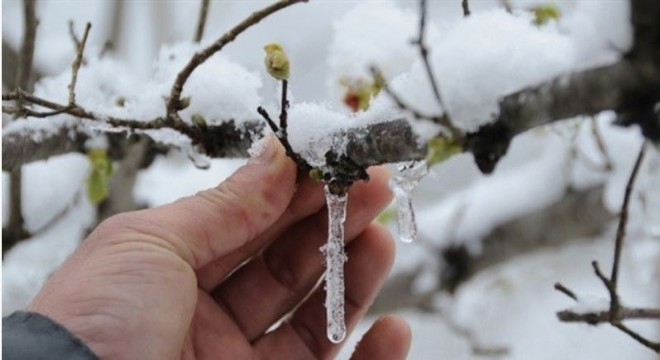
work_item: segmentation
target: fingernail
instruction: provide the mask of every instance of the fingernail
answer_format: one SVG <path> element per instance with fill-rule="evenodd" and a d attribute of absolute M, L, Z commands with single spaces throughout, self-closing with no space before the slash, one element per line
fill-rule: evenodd
<path fill-rule="evenodd" d="M 277 154 L 279 145 L 274 136 L 269 134 L 258 140 L 254 142 L 248 151 L 251 156 L 249 162 L 250 163 L 268 163 L 272 161 Z"/>

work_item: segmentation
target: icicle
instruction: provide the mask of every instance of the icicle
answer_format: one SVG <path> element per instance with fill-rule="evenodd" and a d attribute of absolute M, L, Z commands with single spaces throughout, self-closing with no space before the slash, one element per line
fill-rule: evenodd
<path fill-rule="evenodd" d="M 344 302 L 344 294 L 345 290 L 344 281 L 344 264 L 347 259 L 344 249 L 344 223 L 346 215 L 347 194 L 335 195 L 330 192 L 328 185 L 325 185 L 325 192 L 328 211 L 328 237 L 327 244 L 320 249 L 326 255 L 326 269 L 325 280 L 326 298 L 325 303 L 327 319 L 327 338 L 334 343 L 339 343 L 345 338 L 346 332 Z"/>
<path fill-rule="evenodd" d="M 425 161 L 413 161 L 411 162 L 398 164 L 397 167 L 399 173 L 391 179 L 389 184 L 395 196 L 397 203 L 397 211 L 399 234 L 402 241 L 409 243 L 415 239 L 417 234 L 417 228 L 414 211 L 412 205 L 412 192 L 418 184 L 422 177 L 428 173 L 428 167 Z"/>

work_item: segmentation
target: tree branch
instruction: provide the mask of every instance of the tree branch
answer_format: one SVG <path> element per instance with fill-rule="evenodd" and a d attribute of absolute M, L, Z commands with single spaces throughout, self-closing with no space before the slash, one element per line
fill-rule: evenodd
<path fill-rule="evenodd" d="M 17 87 L 26 91 L 31 91 L 31 78 L 35 45 L 37 27 L 38 25 L 38 21 L 36 17 L 36 0 L 24 0 L 24 18 L 25 20 L 23 41 L 19 57 L 20 61 L 17 71 L 17 80 L 16 85 Z"/>
<path fill-rule="evenodd" d="M 181 95 L 184 85 L 194 70 L 214 54 L 219 51 L 226 45 L 231 42 L 239 35 L 246 30 L 272 14 L 291 5 L 298 3 L 308 1 L 306 0 L 282 0 L 254 13 L 223 35 L 208 47 L 198 52 L 192 57 L 184 68 L 179 72 L 173 85 L 166 106 L 167 115 L 166 120 L 173 127 L 178 125 L 182 121 L 178 115 L 178 111 L 182 109 L 181 99 Z"/>
<path fill-rule="evenodd" d="M 201 0 L 200 13 L 199 13 L 197 25 L 194 40 L 195 43 L 199 43 L 202 39 L 208 14 L 209 5 L 211 0 Z"/>
<path fill-rule="evenodd" d="M 626 235 L 626 229 L 628 218 L 630 200 L 634 184 L 645 155 L 645 143 L 643 143 L 640 149 L 626 186 L 625 190 L 624 199 L 621 210 L 620 217 L 615 240 L 614 256 L 610 281 L 614 292 L 616 293 L 618 282 L 618 276 L 620 264 L 620 260 L 624 239 Z"/>
<path fill-rule="evenodd" d="M 459 143 L 459 144 L 463 142 L 463 134 L 452 122 L 448 114 L 448 108 L 444 102 L 442 97 L 428 57 L 428 49 L 425 42 L 425 33 L 427 10 L 426 0 L 420 0 L 420 16 L 418 38 L 413 40 L 413 44 L 417 45 L 430 83 L 431 84 L 433 93 L 437 103 L 441 106 L 444 116 L 440 116 L 434 117 L 440 125 L 444 126 L 450 133 L 455 142 Z"/>
<path fill-rule="evenodd" d="M 471 15 L 470 9 L 469 6 L 469 1 L 467 0 L 462 0 L 462 5 L 463 13 L 464 17 L 467 17 Z"/>
<path fill-rule="evenodd" d="M 605 286 L 610 296 L 610 305 L 607 311 L 580 313 L 568 310 L 556 313 L 560 321 L 573 322 L 583 322 L 593 325 L 607 322 L 624 332 L 640 343 L 660 354 L 660 342 L 652 342 L 625 326 L 620 322 L 626 319 L 660 319 L 660 309 L 627 308 L 621 304 L 620 297 L 617 290 L 620 259 L 625 238 L 629 204 L 634 184 L 645 154 L 645 142 L 640 149 L 626 186 L 615 242 L 614 256 L 611 275 L 608 279 L 601 270 L 596 260 L 591 263 L 595 274 Z M 577 301 L 578 297 L 565 286 L 556 284 L 555 288 Z"/>
<path fill-rule="evenodd" d="M 485 172 L 492 172 L 499 159 L 504 156 L 513 137 L 532 128 L 545 125 L 563 119 L 585 114 L 595 114 L 604 110 L 617 109 L 625 91 L 629 90 L 642 91 L 650 86 L 649 79 L 642 80 L 632 64 L 625 59 L 615 64 L 588 70 L 571 75 L 564 75 L 541 85 L 523 90 L 505 97 L 500 102 L 500 113 L 493 123 L 489 124 L 466 136 L 465 150 L 473 153 L 478 166 Z M 359 146 L 361 155 L 366 159 L 357 163 L 370 164 L 378 164 L 385 163 L 394 158 L 400 161 L 423 159 L 426 150 L 416 145 L 416 139 L 406 121 L 382 122 L 376 126 L 379 130 L 377 136 L 370 136 L 372 143 Z M 29 102 L 52 110 L 64 112 L 78 118 L 102 121 L 106 121 L 109 125 L 131 129 L 147 129 L 172 128 L 163 121 L 141 121 L 104 116 L 90 112 L 77 105 L 72 108 L 43 99 L 18 91 L 3 95 L 3 101 L 16 100 L 21 96 Z M 201 145 L 202 137 L 197 129 L 182 123 L 172 129 L 182 132 Z M 228 127 L 236 132 L 228 137 L 240 136 L 245 131 L 232 126 Z M 233 154 L 247 154 L 247 147 L 228 151 Z M 225 153 L 227 146 L 220 146 L 223 150 L 206 154 L 214 157 L 221 153 Z M 15 164 L 29 162 L 29 159 L 11 161 Z M 34 111 L 28 115 L 37 117 L 45 115 Z M 382 148 L 369 148 L 373 146 L 387 147 L 388 151 L 384 153 Z M 263 125 L 252 124 L 247 127 L 262 127 Z M 386 139 L 392 143 L 387 144 L 378 138 Z M 378 154 L 386 157 L 377 160 Z M 249 135 L 246 144 L 253 137 Z M 398 152 L 401 156 L 391 156 Z M 8 167 L 3 162 L 3 170 Z M 656 82 L 660 88 L 660 81 Z"/>
<path fill-rule="evenodd" d="M 597 325 L 603 323 L 609 323 L 611 315 L 609 310 L 596 312 L 591 312 L 581 313 L 568 310 L 557 312 L 558 320 L 565 322 L 582 322 L 591 325 Z M 632 308 L 622 307 L 619 312 L 620 320 L 627 320 L 635 319 L 639 320 L 660 320 L 660 309 L 640 308 Z"/>
<path fill-rule="evenodd" d="M 75 88 L 76 86 L 78 73 L 83 62 L 83 56 L 85 47 L 91 27 L 91 23 L 87 22 L 83 35 L 82 40 L 78 40 L 75 34 L 74 30 L 73 21 L 68 24 L 70 24 L 70 32 L 76 46 L 76 57 L 75 57 L 71 67 L 71 80 L 68 86 L 69 94 L 68 100 L 69 106 L 74 106 L 76 102 L 75 101 L 76 94 L 75 93 Z"/>
<path fill-rule="evenodd" d="M 9 217 L 7 225 L 3 230 L 3 241 L 2 252 L 3 256 L 9 250 L 16 244 L 22 240 L 30 236 L 29 232 L 25 229 L 22 205 L 22 169 L 19 167 L 10 172 L 9 185 Z M 16 87 L 28 91 L 32 90 L 31 74 L 32 72 L 36 34 L 38 23 L 36 16 L 36 0 L 24 0 L 24 35 L 22 47 L 19 57 L 16 80 Z M 22 106 L 22 100 L 17 101 L 18 106 Z"/>

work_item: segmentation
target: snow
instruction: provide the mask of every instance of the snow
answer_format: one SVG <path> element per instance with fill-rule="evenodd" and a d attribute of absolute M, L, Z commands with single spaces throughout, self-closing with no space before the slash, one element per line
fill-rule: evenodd
<path fill-rule="evenodd" d="M 32 163 L 23 167 L 23 209 L 26 228 L 36 234 L 30 239 L 20 243 L 3 258 L 3 315 L 24 308 L 41 287 L 46 279 L 50 276 L 79 244 L 95 221 L 95 210 L 87 199 L 84 180 L 89 166 L 86 157 L 76 154 L 70 154 L 57 157 L 45 162 Z M 3 178 L 3 186 L 8 183 Z"/>
<path fill-rule="evenodd" d="M 483 272 L 459 289 L 451 305 L 454 313 L 422 312 L 416 309 L 401 309 L 395 313 L 411 323 L 413 340 L 408 359 L 482 359 L 472 352 L 471 345 L 466 337 L 451 329 L 456 325 L 471 331 L 475 341 L 484 347 L 507 347 L 510 354 L 498 358 L 510 360 L 598 359 L 611 360 L 632 358 L 643 360 L 657 359 L 657 355 L 607 324 L 595 327 L 584 324 L 570 324 L 558 322 L 555 312 L 575 307 L 575 302 L 553 289 L 553 283 L 560 281 L 582 295 L 592 294 L 603 301 L 607 296 L 607 291 L 591 269 L 590 261 L 596 258 L 608 270 L 614 234 L 613 230 L 601 238 L 579 239 L 561 249 L 540 251 L 518 258 Z M 657 254 L 658 245 L 655 239 L 656 255 L 642 260 L 632 252 L 644 252 L 647 247 L 636 242 L 627 247 L 623 258 L 620 282 L 624 302 L 631 306 L 656 306 L 660 300 L 659 282 L 638 277 L 636 268 L 655 269 L 656 280 L 660 271 Z M 338 358 L 348 359 L 353 347 L 379 314 L 369 314 L 348 339 Z M 634 329 L 653 339 L 660 336 L 660 328 L 652 321 L 636 321 L 629 324 Z M 397 262 L 401 256 L 409 260 L 422 258 L 411 254 L 424 252 L 420 242 L 397 246 Z M 435 303 L 440 306 L 446 299 L 438 298 Z M 449 325 L 448 316 L 454 325 Z"/>
<path fill-rule="evenodd" d="M 390 181 L 389 185 L 395 196 L 397 204 L 397 214 L 399 234 L 400 239 L 404 242 L 410 243 L 417 237 L 417 226 L 412 201 L 412 193 L 419 182 L 428 172 L 428 166 L 425 161 L 415 161 L 408 163 L 403 163 L 396 165 L 398 172 Z"/>
<path fill-rule="evenodd" d="M 184 153 L 174 152 L 165 157 L 158 157 L 150 167 L 138 174 L 134 190 L 134 195 L 138 203 L 143 203 L 150 207 L 167 204 L 181 198 L 193 195 L 198 191 L 214 187 L 247 162 L 245 159 L 217 159 L 211 160 L 209 169 L 203 170 L 194 167 Z"/>
<path fill-rule="evenodd" d="M 258 91 L 262 86 L 262 81 L 259 75 L 228 59 L 222 54 L 217 54 L 201 65 L 194 71 L 184 86 L 182 97 L 191 97 L 191 105 L 179 113 L 184 120 L 189 121 L 192 114 L 199 113 L 204 115 L 209 125 L 216 124 L 233 119 L 239 124 L 244 121 L 257 119 L 256 108 L 263 103 Z M 204 47 L 185 43 L 180 43 L 173 45 L 167 45 L 162 48 L 154 64 L 153 88 L 158 89 L 159 101 L 151 101 L 159 106 L 162 114 L 163 106 L 163 97 L 168 96 L 177 74 L 187 63 L 194 53 Z M 141 108 L 142 99 L 138 99 L 135 111 Z M 154 94 L 149 94 L 150 99 Z"/>
<path fill-rule="evenodd" d="M 545 148 L 531 160 L 512 169 L 500 168 L 494 176 L 480 178 L 461 192 L 458 188 L 445 200 L 421 213 L 418 219 L 420 232 L 424 236 L 440 243 L 448 237 L 470 245 L 471 250 L 479 252 L 479 241 L 498 225 L 527 213 L 543 208 L 553 203 L 563 195 L 568 185 L 567 174 L 565 170 L 568 151 L 566 141 L 555 134 L 528 134 L 538 142 L 542 143 Z M 523 150 L 525 139 L 520 136 L 515 138 L 509 151 L 515 153 Z"/>
<path fill-rule="evenodd" d="M 416 49 L 409 45 L 411 40 L 417 35 L 418 27 L 418 12 L 407 10 L 402 10 L 392 1 L 377 1 L 371 0 L 361 2 L 333 23 L 333 38 L 328 49 L 328 69 L 326 80 L 331 97 L 339 102 L 347 88 L 341 85 L 342 80 L 349 81 L 370 80 L 372 77 L 369 70 L 371 66 L 378 66 L 387 77 L 395 76 L 408 69 L 417 55 Z"/>
<path fill-rule="evenodd" d="M 349 129 L 359 129 L 375 123 L 390 121 L 397 119 L 391 115 L 397 111 L 389 104 L 380 102 L 371 107 L 368 111 L 355 114 L 345 114 L 335 110 L 327 103 L 307 102 L 293 103 L 288 112 L 288 126 L 287 131 L 289 141 L 293 149 L 297 152 L 314 167 L 325 167 L 325 154 L 331 149 L 339 155 L 344 154 L 347 143 L 341 133 Z M 271 118 L 273 113 L 271 110 Z"/>
<path fill-rule="evenodd" d="M 579 314 L 604 312 L 608 310 L 610 306 L 610 299 L 605 297 L 591 294 L 579 294 L 577 304 L 567 309 Z"/>
<path fill-rule="evenodd" d="M 332 194 L 327 184 L 324 189 L 326 200 L 326 204 L 328 211 L 328 237 L 327 244 L 320 249 L 325 254 L 326 260 L 325 284 L 326 296 L 325 305 L 326 309 L 327 329 L 327 336 L 330 341 L 334 343 L 340 343 L 346 337 L 346 332 L 344 298 L 345 291 L 344 274 L 344 264 L 348 260 L 345 254 L 344 243 L 344 223 L 346 218 L 347 194 L 336 195 Z"/>
<path fill-rule="evenodd" d="M 499 8 L 474 14 L 436 39 L 429 39 L 430 54 L 429 59 L 444 102 L 449 109 L 442 109 L 434 97 L 425 68 L 419 58 L 412 66 L 410 71 L 392 80 L 391 87 L 410 106 L 425 114 L 437 114 L 447 111 L 457 126 L 466 131 L 474 131 L 480 126 L 491 121 L 498 112 L 498 103 L 500 98 L 515 91 L 551 78 L 568 70 L 575 62 L 574 48 L 569 38 L 550 26 L 540 28 L 533 25 L 531 15 L 524 13 L 510 14 Z"/>

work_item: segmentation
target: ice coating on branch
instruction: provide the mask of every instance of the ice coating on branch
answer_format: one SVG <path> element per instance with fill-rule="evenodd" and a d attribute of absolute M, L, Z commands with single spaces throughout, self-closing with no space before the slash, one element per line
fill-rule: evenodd
<path fill-rule="evenodd" d="M 344 224 L 346 216 L 347 194 L 337 195 L 331 193 L 327 184 L 324 189 L 328 211 L 328 237 L 327 244 L 320 249 L 325 254 L 326 260 L 326 269 L 325 280 L 326 298 L 325 302 L 327 321 L 327 336 L 330 341 L 334 343 L 339 343 L 345 338 L 346 334 L 344 299 L 345 292 L 344 277 L 344 264 L 347 259 L 344 248 Z"/>
<path fill-rule="evenodd" d="M 311 165 L 315 167 L 323 167 L 326 163 L 326 153 L 331 150 L 337 155 L 344 154 L 348 139 L 342 133 L 348 130 L 368 126 L 375 123 L 396 119 L 397 111 L 389 104 L 379 100 L 368 111 L 349 115 L 333 109 L 326 104 L 322 103 L 308 102 L 292 103 L 289 112 L 288 139 L 293 148 L 297 152 Z"/>
<path fill-rule="evenodd" d="M 389 184 L 395 196 L 397 203 L 397 215 L 399 232 L 399 236 L 402 241 L 408 243 L 412 242 L 417 237 L 417 228 L 414 211 L 412 204 L 412 193 L 415 188 L 423 177 L 428 173 L 428 167 L 425 161 L 415 161 L 397 164 L 398 174 L 391 179 Z"/>

